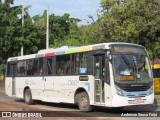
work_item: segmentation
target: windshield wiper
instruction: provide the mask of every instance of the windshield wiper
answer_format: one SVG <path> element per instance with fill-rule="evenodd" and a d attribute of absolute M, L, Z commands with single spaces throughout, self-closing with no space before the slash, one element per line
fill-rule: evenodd
<path fill-rule="evenodd" d="M 130 63 L 126 57 L 122 54 L 121 55 L 120 53 L 121 57 L 125 63 L 128 67 L 130 69 L 131 68 Z"/>

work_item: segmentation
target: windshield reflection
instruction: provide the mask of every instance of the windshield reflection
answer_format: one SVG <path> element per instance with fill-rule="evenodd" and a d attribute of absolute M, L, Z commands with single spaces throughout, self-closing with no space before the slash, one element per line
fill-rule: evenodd
<path fill-rule="evenodd" d="M 137 55 L 121 54 L 116 54 L 118 55 L 113 55 L 112 63 L 113 65 L 113 70 L 115 78 L 116 81 L 119 82 L 132 83 L 130 82 L 135 83 L 147 83 L 151 82 L 151 71 L 148 58 L 146 55 Z"/>

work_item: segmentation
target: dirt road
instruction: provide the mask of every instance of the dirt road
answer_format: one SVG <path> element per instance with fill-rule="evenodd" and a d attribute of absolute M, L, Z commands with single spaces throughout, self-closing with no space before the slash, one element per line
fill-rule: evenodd
<path fill-rule="evenodd" d="M 41 113 L 42 117 L 36 118 L 29 118 L 29 120 L 33 120 L 31 119 L 38 120 L 55 120 L 59 119 L 66 120 L 76 120 L 74 119 L 81 120 L 95 120 L 99 119 L 104 120 L 124 120 L 128 119 L 132 120 L 133 117 L 128 118 L 124 117 L 120 117 L 121 115 L 121 113 L 119 113 L 113 112 L 108 109 L 104 108 L 98 108 L 93 112 L 88 113 L 80 112 L 77 106 L 68 104 L 61 104 L 49 103 L 41 102 L 34 105 L 26 105 L 22 99 L 17 99 L 9 97 L 2 92 L 0 92 L 0 115 L 1 117 L 2 112 L 6 111 L 13 112 L 20 112 L 20 114 L 26 112 L 27 115 L 27 112 L 36 112 Z M 159 111 L 159 110 L 158 106 L 136 106 L 134 107 L 125 109 L 125 111 L 131 112 L 130 111 L 136 112 L 139 111 L 145 111 L 147 110 L 155 112 L 155 111 Z M 14 118 L 5 118 L 5 120 L 21 120 L 22 118 L 19 118 L 14 116 Z M 4 118 L 0 117 L 0 120 L 4 120 Z M 23 117 L 23 120 L 28 119 Z M 145 119 L 147 118 L 143 119 L 141 120 L 147 120 Z"/>
<path fill-rule="evenodd" d="M 29 119 L 30 120 L 52 120 L 50 119 L 59 120 L 76 120 L 74 119 L 81 120 L 95 120 L 99 119 L 104 120 L 112 120 L 114 119 L 103 117 L 92 117 L 92 114 L 86 114 L 79 111 L 78 108 L 73 108 L 76 106 L 70 105 L 62 105 L 63 107 L 60 106 L 60 104 L 44 103 L 33 105 L 26 105 L 22 99 L 17 99 L 9 97 L 6 95 L 1 90 L 0 95 L 0 120 L 22 120 L 22 116 L 23 118 L 23 120 Z M 40 113 L 40 117 L 39 115 L 37 118 L 34 116 L 28 116 L 28 112 L 29 113 Z M 10 113 L 11 112 L 12 117 L 5 117 L 5 119 L 3 114 L 6 112 L 6 111 Z M 27 115 L 27 116 L 24 116 L 24 114 Z M 30 118 L 25 118 L 25 117 L 29 117 Z M 3 115 L 3 118 L 2 116 Z M 46 117 L 47 116 L 49 117 Z M 32 118 L 33 117 L 35 118 Z"/>

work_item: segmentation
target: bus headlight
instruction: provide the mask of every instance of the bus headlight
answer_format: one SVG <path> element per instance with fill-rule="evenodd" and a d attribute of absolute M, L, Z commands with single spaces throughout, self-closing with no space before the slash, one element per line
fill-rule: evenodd
<path fill-rule="evenodd" d="M 116 87 L 117 94 L 121 96 L 124 96 L 123 92 L 118 86 L 114 86 Z"/>
<path fill-rule="evenodd" d="M 149 94 L 152 94 L 153 92 L 153 85 L 150 89 Z"/>

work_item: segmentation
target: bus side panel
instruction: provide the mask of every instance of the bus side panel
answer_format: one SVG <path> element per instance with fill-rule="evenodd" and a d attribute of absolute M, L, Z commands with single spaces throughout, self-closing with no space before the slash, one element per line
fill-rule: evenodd
<path fill-rule="evenodd" d="M 111 107 L 112 101 L 111 90 L 111 86 L 109 84 L 105 84 L 105 105 L 109 107 L 110 105 Z"/>
<path fill-rule="evenodd" d="M 58 94 L 58 100 L 59 102 L 74 103 L 74 90 L 79 87 L 79 77 L 77 76 L 58 76 L 54 77 L 54 90 L 56 90 Z"/>
<path fill-rule="evenodd" d="M 59 100 L 59 102 L 72 103 L 74 103 L 74 97 L 75 91 L 79 88 L 84 88 L 84 89 L 87 93 L 88 94 L 90 99 L 90 103 L 93 104 L 94 98 L 94 91 L 93 93 L 94 87 L 93 88 L 94 84 L 94 80 L 92 76 L 88 76 L 89 81 L 80 81 L 79 78 L 81 76 L 56 76 L 58 77 L 54 77 L 54 90 L 55 90 L 58 92 L 58 96 L 57 96 Z"/>
<path fill-rule="evenodd" d="M 12 95 L 12 77 L 6 77 L 5 80 L 5 93 L 9 96 L 11 97 Z"/>
<path fill-rule="evenodd" d="M 90 75 L 91 76 L 87 76 L 89 77 L 89 81 L 85 83 L 87 88 L 88 96 L 89 94 L 90 104 L 93 105 L 94 105 L 95 101 L 95 77 Z"/>
<path fill-rule="evenodd" d="M 23 93 L 25 86 L 26 88 L 25 81 L 26 77 L 16 77 L 16 97 L 19 98 L 23 98 Z"/>
<path fill-rule="evenodd" d="M 112 102 L 114 95 L 118 94 L 117 93 L 115 88 L 114 79 L 113 73 L 113 69 L 111 64 L 109 64 L 110 72 L 110 86 L 111 90 L 110 88 L 111 92 L 111 95 L 110 104 L 107 105 L 107 107 L 114 107 L 112 105 L 113 103 Z"/>
<path fill-rule="evenodd" d="M 44 96 L 44 91 L 43 93 L 44 87 L 44 80 L 42 80 L 42 77 L 17 77 L 16 80 L 17 81 L 16 84 L 16 97 L 21 98 L 23 98 L 24 91 L 25 87 L 29 87 L 30 90 L 31 88 L 32 95 L 32 99 L 35 99 L 42 100 Z"/>
<path fill-rule="evenodd" d="M 44 79 L 44 91 L 43 100 L 42 101 L 50 102 L 54 102 L 58 103 L 59 102 L 58 99 L 58 91 L 55 90 L 54 85 L 54 76 L 45 76 Z"/>

